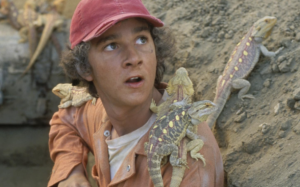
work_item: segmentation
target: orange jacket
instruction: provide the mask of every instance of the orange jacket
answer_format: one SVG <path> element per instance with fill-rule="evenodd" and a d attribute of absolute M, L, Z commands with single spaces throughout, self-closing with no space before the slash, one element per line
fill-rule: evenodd
<path fill-rule="evenodd" d="M 92 105 L 91 101 L 78 108 L 72 107 L 65 109 L 59 109 L 53 116 L 50 122 L 51 128 L 49 134 L 49 146 L 51 158 L 54 162 L 52 174 L 47 187 L 54 186 L 59 182 L 67 178 L 74 167 L 81 163 L 86 167 L 88 151 L 91 151 L 95 156 L 95 164 L 92 169 L 92 175 L 97 181 L 99 187 L 153 187 L 147 168 L 147 157 L 144 151 L 144 143 L 148 141 L 149 132 L 145 134 L 131 152 L 127 156 L 111 182 L 110 177 L 110 167 L 108 157 L 108 151 L 104 133 L 107 129 L 110 131 L 112 127 L 108 119 L 100 98 L 98 99 L 96 105 Z M 206 166 L 204 167 L 202 161 L 193 160 L 188 153 L 188 163 L 189 169 L 186 169 L 184 177 L 180 186 L 199 187 L 223 187 L 224 178 L 222 158 L 216 141 L 211 131 L 205 122 L 198 126 L 198 132 L 204 142 L 204 145 L 200 152 L 204 157 L 206 161 Z M 172 173 L 172 166 L 167 162 L 161 169 L 164 185 L 169 187 Z"/>

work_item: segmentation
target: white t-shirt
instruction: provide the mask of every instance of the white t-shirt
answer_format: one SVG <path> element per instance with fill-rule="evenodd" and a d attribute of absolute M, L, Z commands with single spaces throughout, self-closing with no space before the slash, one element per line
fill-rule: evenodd
<path fill-rule="evenodd" d="M 116 173 L 120 167 L 123 161 L 128 154 L 136 145 L 141 138 L 142 137 L 146 134 L 155 121 L 156 119 L 156 114 L 153 113 L 152 115 L 146 123 L 141 127 L 130 133 L 120 137 L 111 140 L 109 135 L 109 137 L 105 140 L 108 146 L 109 160 L 110 164 L 110 168 L 111 180 L 113 179 Z M 163 96 L 161 100 L 158 104 L 163 103 L 161 102 L 165 101 L 168 96 L 166 91 L 165 90 Z"/>

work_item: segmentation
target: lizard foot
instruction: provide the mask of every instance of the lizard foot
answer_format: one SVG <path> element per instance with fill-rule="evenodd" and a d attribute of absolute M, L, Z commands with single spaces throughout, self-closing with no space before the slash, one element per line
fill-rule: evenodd
<path fill-rule="evenodd" d="M 204 164 L 204 167 L 206 165 L 205 158 L 203 157 L 204 156 L 199 153 L 196 154 L 192 155 L 191 156 L 191 157 L 198 161 L 198 159 L 201 159 Z"/>
<path fill-rule="evenodd" d="M 280 47 L 275 53 L 276 56 L 283 48 L 284 50 L 284 47 Z"/>
<path fill-rule="evenodd" d="M 184 167 L 189 168 L 187 164 L 188 164 L 186 160 L 179 158 L 178 160 L 177 158 L 176 164 L 173 165 L 173 167 L 176 166 L 174 167 L 179 167 L 186 166 Z"/>
<path fill-rule="evenodd" d="M 241 98 L 243 101 L 244 98 L 251 99 L 255 99 L 255 97 L 251 94 L 245 94 L 247 95 L 243 95 Z"/>
<path fill-rule="evenodd" d="M 92 100 L 92 104 L 95 105 L 97 100 L 98 99 L 94 98 Z"/>

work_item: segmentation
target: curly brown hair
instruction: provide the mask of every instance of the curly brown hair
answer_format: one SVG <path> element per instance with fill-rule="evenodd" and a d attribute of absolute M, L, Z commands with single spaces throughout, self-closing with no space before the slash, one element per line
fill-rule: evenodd
<path fill-rule="evenodd" d="M 61 60 L 61 64 L 67 76 L 71 79 L 73 83 L 76 82 L 81 82 L 81 85 L 88 88 L 89 93 L 94 97 L 98 97 L 96 89 L 92 81 L 88 81 L 84 79 L 81 75 L 87 75 L 91 73 L 91 67 L 88 60 L 88 52 L 90 48 L 90 42 L 82 42 L 77 45 L 72 49 L 70 49 L 64 53 Z M 165 71 L 165 63 L 164 65 L 165 60 L 171 57 L 175 54 L 175 38 L 170 29 L 166 27 L 160 28 L 156 28 L 149 24 L 149 29 L 155 46 L 157 62 L 155 84 L 156 88 L 163 79 L 163 75 Z"/>

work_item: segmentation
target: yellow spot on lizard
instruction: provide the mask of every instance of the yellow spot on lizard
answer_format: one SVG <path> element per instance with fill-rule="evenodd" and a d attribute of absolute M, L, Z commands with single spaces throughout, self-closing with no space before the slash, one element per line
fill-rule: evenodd
<path fill-rule="evenodd" d="M 253 38 L 249 37 L 249 40 L 252 41 L 252 39 Z"/>
<path fill-rule="evenodd" d="M 177 102 L 177 100 L 174 100 L 173 103 Z"/>
<path fill-rule="evenodd" d="M 246 38 L 245 37 L 244 35 L 242 39 Z"/>
<path fill-rule="evenodd" d="M 232 55 L 233 55 L 237 52 L 235 51 L 237 50 L 233 51 Z"/>
<path fill-rule="evenodd" d="M 248 46 L 250 46 L 250 43 L 248 42 L 245 44 Z"/>
<path fill-rule="evenodd" d="M 160 138 L 157 139 L 161 142 L 163 140 Z"/>
<path fill-rule="evenodd" d="M 163 133 L 166 134 L 167 132 L 167 130 L 165 129 L 163 129 Z"/>
<path fill-rule="evenodd" d="M 153 137 L 152 136 L 151 134 L 149 138 Z"/>
<path fill-rule="evenodd" d="M 167 117 L 165 116 L 163 116 L 159 119 L 161 120 Z"/>
<path fill-rule="evenodd" d="M 234 75 L 230 74 L 230 78 L 234 77 L 232 76 Z"/>
<path fill-rule="evenodd" d="M 232 57 L 231 56 L 228 62 L 231 62 L 232 61 Z"/>
<path fill-rule="evenodd" d="M 178 115 L 176 115 L 176 120 L 178 121 L 180 119 Z"/>
<path fill-rule="evenodd" d="M 223 80 L 222 83 L 222 88 L 225 83 L 225 80 Z"/>
<path fill-rule="evenodd" d="M 171 121 L 170 120 L 169 125 L 172 129 L 173 125 L 173 122 Z"/>
<path fill-rule="evenodd" d="M 151 144 L 150 149 L 150 153 L 152 150 L 153 144 Z"/>
<path fill-rule="evenodd" d="M 182 113 L 183 117 L 185 115 L 185 111 L 183 111 Z"/>
<path fill-rule="evenodd" d="M 248 54 L 248 52 L 247 51 L 243 51 L 243 53 L 246 57 Z"/>
<path fill-rule="evenodd" d="M 236 66 L 235 65 L 235 70 L 238 71 L 238 67 Z"/>
<path fill-rule="evenodd" d="M 240 64 L 242 61 L 242 59 L 240 57 L 239 60 Z"/>
<path fill-rule="evenodd" d="M 158 127 L 156 124 L 153 128 L 154 129 Z"/>
<path fill-rule="evenodd" d="M 237 45 L 238 47 L 240 45 L 240 41 Z"/>

